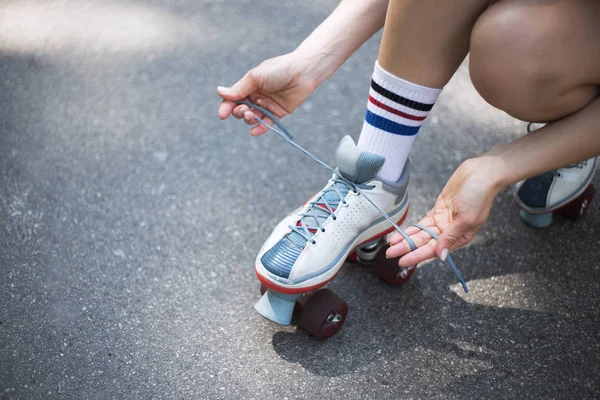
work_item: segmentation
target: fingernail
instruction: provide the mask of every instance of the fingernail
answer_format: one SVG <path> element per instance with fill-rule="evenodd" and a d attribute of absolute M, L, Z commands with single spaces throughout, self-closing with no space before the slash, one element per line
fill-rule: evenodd
<path fill-rule="evenodd" d="M 219 86 L 218 85 L 217 90 L 219 92 L 221 92 L 225 93 L 229 92 L 229 89 L 227 87 Z"/>
<path fill-rule="evenodd" d="M 249 120 L 251 116 L 251 115 L 250 111 L 245 111 L 244 114 L 243 113 L 245 119 Z"/>
<path fill-rule="evenodd" d="M 445 247 L 442 251 L 440 259 L 445 262 L 447 258 L 448 254 L 448 249 L 446 248 Z"/>

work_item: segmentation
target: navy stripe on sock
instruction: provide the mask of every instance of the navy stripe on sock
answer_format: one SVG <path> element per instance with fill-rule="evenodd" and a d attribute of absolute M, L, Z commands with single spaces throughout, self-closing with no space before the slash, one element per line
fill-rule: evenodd
<path fill-rule="evenodd" d="M 420 111 L 430 111 L 434 104 L 427 104 L 418 102 L 405 98 L 390 91 L 382 87 L 373 80 L 371 82 L 371 88 L 376 92 L 390 100 L 407 107 Z"/>
<path fill-rule="evenodd" d="M 367 110 L 365 118 L 365 121 L 371 125 L 377 128 L 393 134 L 404 136 L 412 136 L 416 135 L 420 127 L 420 126 L 414 127 L 400 124 L 387 119 Z"/>

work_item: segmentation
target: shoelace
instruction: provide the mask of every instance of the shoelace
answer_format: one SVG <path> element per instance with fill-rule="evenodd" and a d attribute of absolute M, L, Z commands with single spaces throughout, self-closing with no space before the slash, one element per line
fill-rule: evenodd
<path fill-rule="evenodd" d="M 353 189 L 344 181 L 336 177 L 331 179 L 331 185 L 322 191 L 322 194 L 315 200 L 310 202 L 307 212 L 300 214 L 300 219 L 297 226 L 289 226 L 290 229 L 303 237 L 308 243 L 317 244 L 313 237 L 313 231 L 320 230 L 325 233 L 325 228 L 321 225 L 330 215 L 334 221 L 338 218 L 335 215 L 335 209 L 341 201 L 342 206 L 346 206 L 344 189 L 347 189 L 346 192 Z M 329 193 L 333 194 L 337 197 L 328 196 Z M 312 225 L 308 222 L 313 222 L 316 224 Z"/>
<path fill-rule="evenodd" d="M 334 178 L 341 181 L 350 188 L 361 195 L 374 207 L 379 211 L 382 215 L 406 241 L 412 251 L 417 249 L 415 243 L 385 212 L 364 194 L 358 185 L 348 180 L 338 171 L 319 159 L 294 141 L 293 137 L 282 123 L 269 111 L 259 106 L 247 101 L 240 100 L 235 102 L 238 104 L 243 104 L 260 111 L 271 119 L 278 129 L 266 123 L 262 119 L 255 115 L 255 118 L 259 123 L 275 133 L 291 145 L 331 172 L 338 178 Z M 468 288 L 460 272 L 453 261 L 450 255 L 448 255 L 445 262 L 452 270 L 459 280 L 466 294 L 468 292 Z M 419 224 L 414 224 L 414 226 L 428 233 L 434 240 L 438 241 L 438 235 L 426 227 Z M 311 235 L 308 227 L 302 226 L 304 234 L 301 234 L 297 229 L 293 229 L 306 238 L 305 234 Z"/>

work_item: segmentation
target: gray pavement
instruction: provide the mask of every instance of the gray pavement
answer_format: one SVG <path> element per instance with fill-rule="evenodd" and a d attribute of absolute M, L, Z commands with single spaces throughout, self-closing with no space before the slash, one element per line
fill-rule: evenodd
<path fill-rule="evenodd" d="M 350 317 L 340 333 L 327 342 L 317 342 L 296 326 L 279 327 L 259 317 L 251 308 L 260 295 L 252 267 L 255 254 L 276 222 L 324 185 L 329 174 L 273 135 L 250 138 L 239 121 L 218 121 L 216 85 L 231 83 L 259 61 L 292 50 L 335 6 L 335 1 L 274 2 L 262 1 L 63 1 L 5 0 L 0 7 L 0 399 L 299 399 L 600 398 L 600 200 L 593 203 L 586 218 L 576 223 L 560 220 L 543 232 L 526 227 L 520 220 L 509 191 L 498 196 L 488 223 L 472 245 L 455 253 L 455 259 L 469 283 L 471 292 L 464 295 L 451 272 L 438 262 L 423 263 L 407 286 L 393 289 L 377 279 L 366 267 L 346 266 L 330 287 L 350 303 Z M 429 209 L 452 171 L 465 159 L 522 134 L 526 126 L 487 105 L 473 90 L 464 65 L 443 93 L 414 147 L 410 221 L 414 222 Z M 366 45 L 287 122 L 300 143 L 331 163 L 338 140 L 346 133 L 358 137 L 378 41 L 377 37 Z"/>

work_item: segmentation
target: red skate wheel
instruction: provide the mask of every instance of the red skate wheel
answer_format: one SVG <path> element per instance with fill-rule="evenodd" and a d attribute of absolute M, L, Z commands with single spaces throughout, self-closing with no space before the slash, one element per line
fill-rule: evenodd
<path fill-rule="evenodd" d="M 557 211 L 559 213 L 571 219 L 575 220 L 581 218 L 585 214 L 591 203 L 595 193 L 594 187 L 590 184 L 586 190 L 578 197 L 574 200 Z"/>
<path fill-rule="evenodd" d="M 347 262 L 352 263 L 356 263 L 358 262 L 357 253 L 356 251 L 352 251 L 354 252 L 350 253 L 346 260 Z"/>
<path fill-rule="evenodd" d="M 345 321 L 348 311 L 348 306 L 346 302 L 329 289 L 321 289 L 312 295 L 306 302 L 303 308 L 300 318 L 300 325 L 317 339 L 324 340 L 334 335 L 341 327 Z"/>
<path fill-rule="evenodd" d="M 378 277 L 387 283 L 393 286 L 399 286 L 405 284 L 413 274 L 416 269 L 416 266 L 405 268 L 400 268 L 398 265 L 399 258 L 387 259 L 385 256 L 385 252 L 386 248 L 383 248 L 378 255 L 375 264 L 375 272 Z"/>

